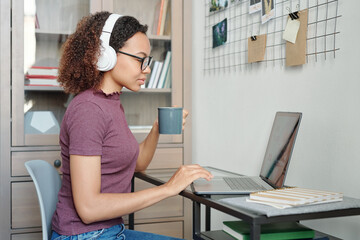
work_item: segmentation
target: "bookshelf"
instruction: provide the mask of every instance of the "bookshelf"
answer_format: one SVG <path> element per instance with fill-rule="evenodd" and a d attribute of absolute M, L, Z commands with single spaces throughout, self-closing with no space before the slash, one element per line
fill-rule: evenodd
<path fill-rule="evenodd" d="M 24 162 L 33 159 L 43 159 L 53 164 L 55 160 L 61 160 L 58 133 L 51 133 L 27 132 L 26 124 L 28 124 L 26 114 L 30 111 L 51 112 L 59 125 L 72 96 L 65 94 L 61 86 L 48 86 L 26 85 L 24 81 L 27 69 L 32 66 L 54 67 L 58 66 L 62 45 L 74 30 L 77 22 L 87 14 L 103 10 L 133 16 L 149 26 L 148 35 L 152 48 L 151 55 L 158 61 L 164 61 L 168 50 L 172 52 L 171 69 L 171 88 L 145 88 L 136 93 L 124 89 L 120 98 L 123 105 L 130 128 L 139 142 L 145 138 L 157 116 L 157 107 L 177 105 L 191 110 L 190 91 L 184 92 L 184 86 L 191 86 L 191 78 L 185 79 L 183 64 L 185 55 L 184 42 L 185 31 L 183 27 L 185 11 L 191 12 L 191 4 L 185 5 L 186 0 L 169 0 L 170 9 L 175 9 L 170 16 L 172 32 L 164 35 L 158 35 L 152 32 L 156 6 L 162 0 L 111 1 L 83 0 L 79 1 L 63 0 L 50 1 L 44 0 L 27 1 L 23 0 L 5 0 L 0 2 L 1 15 L 1 43 L 2 56 L 9 56 L 12 64 L 8 64 L 2 57 L 1 73 L 1 102 L 9 102 L 8 107 L 1 106 L 1 146 L 0 179 L 1 189 L 0 210 L 2 218 L 0 225 L 0 240 L 14 240 L 41 239 L 40 213 L 34 186 L 24 167 Z M 135 229 L 173 236 L 187 239 L 191 239 L 191 205 L 181 197 L 174 197 L 135 214 Z M 189 152 L 191 141 L 191 123 L 186 123 L 190 126 L 183 135 L 164 135 L 160 137 L 159 144 L 153 161 L 149 167 L 153 169 L 172 167 L 190 163 L 192 158 Z M 35 14 L 27 11 L 29 2 L 35 2 L 39 28 L 34 28 Z M 151 186 L 138 180 L 135 185 L 136 190 Z"/>

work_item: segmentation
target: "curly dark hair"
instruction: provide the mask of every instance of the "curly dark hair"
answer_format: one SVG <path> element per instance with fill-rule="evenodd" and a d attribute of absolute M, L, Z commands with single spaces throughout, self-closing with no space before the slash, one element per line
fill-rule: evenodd
<path fill-rule="evenodd" d="M 84 17 L 80 20 L 74 33 L 70 35 L 62 47 L 63 51 L 60 61 L 59 68 L 59 73 L 58 80 L 63 87 L 65 92 L 70 93 L 77 94 L 83 91 L 91 88 L 98 89 L 99 86 L 104 73 L 97 69 L 97 60 L 100 54 L 100 38 L 105 22 L 111 13 L 103 11 Z M 148 27 L 139 23 L 139 21 L 133 17 L 129 16 L 123 16 L 116 21 L 110 39 L 110 46 L 115 49 L 119 49 L 123 47 L 126 41 L 139 31 L 146 34 Z"/>

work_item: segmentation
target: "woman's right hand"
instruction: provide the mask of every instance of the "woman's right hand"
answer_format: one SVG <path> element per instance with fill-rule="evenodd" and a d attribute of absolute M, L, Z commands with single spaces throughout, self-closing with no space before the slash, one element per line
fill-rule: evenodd
<path fill-rule="evenodd" d="M 195 165 L 184 165 L 179 168 L 165 185 L 171 195 L 172 196 L 176 195 L 186 188 L 188 186 L 195 180 L 199 178 L 203 178 L 209 181 L 213 178 L 212 174 L 208 171 L 203 168 L 199 165 L 197 164 L 193 164 Z"/>

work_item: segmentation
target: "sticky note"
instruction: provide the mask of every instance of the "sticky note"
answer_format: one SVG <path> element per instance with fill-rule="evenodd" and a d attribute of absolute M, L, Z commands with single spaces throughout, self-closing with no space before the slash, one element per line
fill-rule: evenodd
<path fill-rule="evenodd" d="M 298 33 L 300 26 L 300 21 L 295 19 L 293 20 L 290 18 L 289 18 L 284 32 L 283 35 L 283 39 L 290 42 L 295 44 Z"/>

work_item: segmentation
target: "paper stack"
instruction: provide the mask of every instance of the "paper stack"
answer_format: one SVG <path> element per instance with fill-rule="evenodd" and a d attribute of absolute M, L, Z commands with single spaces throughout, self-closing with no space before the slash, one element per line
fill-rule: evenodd
<path fill-rule="evenodd" d="M 323 191 L 294 187 L 290 188 L 284 188 L 259 192 L 251 193 L 249 199 L 246 200 L 249 202 L 254 202 L 269 205 L 278 208 L 286 208 L 300 206 L 305 205 L 326 203 L 331 202 L 342 201 L 343 197 L 342 193 Z"/>

